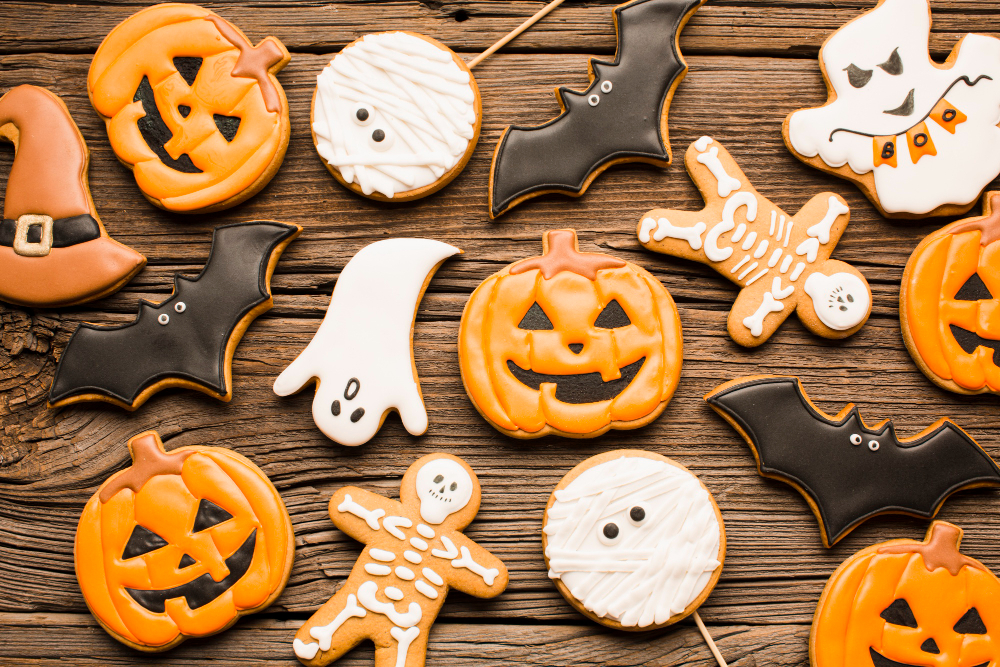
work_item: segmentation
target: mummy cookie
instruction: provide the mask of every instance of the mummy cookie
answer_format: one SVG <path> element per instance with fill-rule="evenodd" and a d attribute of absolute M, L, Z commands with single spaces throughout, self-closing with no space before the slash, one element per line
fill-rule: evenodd
<path fill-rule="evenodd" d="M 928 0 L 881 0 L 876 8 L 845 25 L 827 40 L 820 53 L 820 63 L 830 98 L 823 107 L 795 111 L 784 121 L 784 141 L 795 156 L 811 166 L 854 182 L 886 217 L 907 218 L 961 214 L 971 209 L 982 191 L 1000 171 L 1000 39 L 976 34 L 965 35 L 942 66 L 929 56 L 930 8 Z"/>
<path fill-rule="evenodd" d="M 14 143 L 15 157 L 7 180 L 3 219 L 0 223 L 0 299 L 16 305 L 50 308 L 73 305 L 99 299 L 120 289 L 145 266 L 146 258 L 109 237 L 97 213 L 88 184 L 89 151 L 79 130 L 61 99 L 46 89 L 22 84 L 0 97 L 0 139 Z"/>
<path fill-rule="evenodd" d="M 186 446 L 167 453 L 156 431 L 147 431 L 128 440 L 133 465 L 107 479 L 86 505 L 77 528 L 74 557 L 77 578 L 88 608 L 106 631 L 124 644 L 143 651 L 164 651 L 192 637 L 203 637 L 227 629 L 241 616 L 263 610 L 279 597 L 289 577 L 294 554 L 294 538 L 291 522 L 278 492 L 261 470 L 243 456 L 222 447 Z"/>
<path fill-rule="evenodd" d="M 284 159 L 290 132 L 288 103 L 275 75 L 291 60 L 288 52 L 278 39 L 269 36 L 254 47 L 239 29 L 211 11 L 193 5 L 170 3 L 145 8 L 113 29 L 99 47 L 89 70 L 88 87 L 91 103 L 106 124 L 110 142 L 119 160 L 133 171 L 138 186 L 149 202 L 167 210 L 185 213 L 219 211 L 252 197 L 270 181 Z"/>
<path fill-rule="evenodd" d="M 674 92 L 688 70 L 677 43 L 681 30 L 704 0 L 632 0 L 616 7 L 613 14 L 618 40 L 618 48 L 614 62 L 589 60 L 591 85 L 583 93 L 558 87 L 556 96 L 562 111 L 558 117 L 540 126 L 530 127 L 511 126 L 506 129 L 494 152 L 489 193 L 491 220 L 522 202 L 545 193 L 556 192 L 580 197 L 604 170 L 613 165 L 628 162 L 645 162 L 666 167 L 671 161 L 667 125 L 669 108 Z"/>
<path fill-rule="evenodd" d="M 366 639 L 375 643 L 375 667 L 420 667 L 424 666 L 430 630 L 451 588 L 482 598 L 492 598 L 503 592 L 509 579 L 505 564 L 460 532 L 473 520 L 480 506 L 481 490 L 476 475 L 462 459 L 446 454 L 429 454 L 411 465 L 403 477 L 399 502 L 355 487 L 344 487 L 331 498 L 329 509 L 334 525 L 366 546 L 343 586 L 299 630 L 292 644 L 296 656 L 309 667 L 326 666 Z"/>
<path fill-rule="evenodd" d="M 413 358 L 412 335 L 417 309 L 427 286 L 439 266 L 448 258 L 463 251 L 448 244 L 426 239 L 392 239 L 373 243 L 357 253 L 342 271 L 323 322 L 309 345 L 276 379 L 273 391 L 281 397 L 296 393 L 315 380 L 317 385 L 312 410 L 315 423 L 326 436 L 342 445 L 355 446 L 364 444 L 374 436 L 391 410 L 398 412 L 407 431 L 413 435 L 421 435 L 427 430 L 428 422 Z"/>
<path fill-rule="evenodd" d="M 950 523 L 934 522 L 923 542 L 905 539 L 894 540 L 869 547 L 852 556 L 837 569 L 827 584 L 814 616 L 810 641 L 810 663 L 812 667 L 853 667 L 861 665 L 880 667 L 913 667 L 924 665 L 987 667 L 1000 659 L 996 636 L 1000 615 L 1000 582 L 983 564 L 959 552 L 963 531 Z"/>
<path fill-rule="evenodd" d="M 613 628 L 636 631 L 655 629 L 676 623 L 694 612 L 710 594 L 721 575 L 726 547 L 724 524 L 714 499 L 697 477 L 678 464 L 655 453 L 633 450 L 618 450 L 595 456 L 579 464 L 558 484 L 547 505 L 543 531 L 543 548 L 549 575 L 568 602 L 591 620 Z"/>
<path fill-rule="evenodd" d="M 574 230 L 547 231 L 543 240 L 543 256 L 516 262 L 485 281 L 475 290 L 463 312 L 459 334 L 459 357 L 463 383 L 476 409 L 498 430 L 517 438 L 535 438 L 550 434 L 582 438 L 598 436 L 610 429 L 635 429 L 652 421 L 664 410 L 679 382 L 682 360 L 682 336 L 677 310 L 670 295 L 658 280 L 638 266 L 606 255 L 580 252 Z"/>
<path fill-rule="evenodd" d="M 1000 293 L 1000 192 L 991 192 L 984 197 L 983 215 L 951 224 L 927 236 L 911 255 L 904 272 L 900 294 L 900 319 L 904 341 L 912 357 L 928 378 L 940 387 L 962 394 L 1000 393 L 1000 357 L 1000 321 L 996 294 Z"/>
<path fill-rule="evenodd" d="M 871 313 L 872 301 L 869 284 L 855 267 L 829 258 L 850 221 L 849 208 L 841 197 L 828 192 L 816 196 L 792 217 L 756 191 L 725 148 L 708 137 L 702 137 L 689 147 L 684 161 L 689 174 L 707 203 L 701 212 L 655 209 L 642 216 L 636 233 L 641 244 L 650 250 L 707 264 L 741 288 L 728 317 L 728 331 L 733 340 L 744 347 L 759 347 L 794 312 L 810 331 L 827 339 L 846 338 L 861 329 Z"/>
<path fill-rule="evenodd" d="M 337 180 L 356 193 L 382 201 L 409 201 L 432 194 L 451 182 L 465 167 L 478 141 L 482 117 L 481 100 L 477 84 L 465 62 L 446 46 L 431 38 L 410 32 L 396 31 L 365 35 L 340 51 L 318 77 L 312 108 L 312 128 L 314 143 L 326 167 Z"/>
<path fill-rule="evenodd" d="M 301 233 L 301 227 L 273 222 L 252 222 L 216 227 L 209 260 L 197 278 L 175 274 L 173 296 L 158 305 L 142 299 L 134 322 L 116 326 L 80 325 L 60 357 L 49 395 L 50 408 L 86 401 L 104 401 L 133 411 L 158 392 L 171 386 L 196 390 L 228 403 L 232 396 L 232 357 L 250 322 L 274 305 L 269 282 L 283 250 Z"/>

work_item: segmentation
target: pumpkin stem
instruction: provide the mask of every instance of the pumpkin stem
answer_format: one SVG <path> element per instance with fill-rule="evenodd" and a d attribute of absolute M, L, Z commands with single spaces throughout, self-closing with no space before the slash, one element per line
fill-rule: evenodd
<path fill-rule="evenodd" d="M 980 245 L 984 247 L 1000 239 L 1000 192 L 992 192 L 984 198 L 984 217 L 979 219 L 971 220 L 962 224 L 958 224 L 950 230 L 953 235 L 971 231 L 981 231 Z"/>
<path fill-rule="evenodd" d="M 128 469 L 111 478 L 100 490 L 100 502 L 105 503 L 117 493 L 125 488 L 131 489 L 134 493 L 138 493 L 148 480 L 157 475 L 180 474 L 184 462 L 194 451 L 181 451 L 166 453 L 160 436 L 154 431 L 148 431 L 132 437 L 127 444 L 134 464 Z"/>
<path fill-rule="evenodd" d="M 963 567 L 968 567 L 987 571 L 985 567 L 977 561 L 961 554 L 959 549 L 964 532 L 959 527 L 943 521 L 935 521 L 930 528 L 924 542 L 919 544 L 901 544 L 885 546 L 877 551 L 881 554 L 919 554 L 922 558 L 925 566 L 930 573 L 939 568 L 946 568 L 953 576 L 957 576 Z"/>
<path fill-rule="evenodd" d="M 544 279 L 548 280 L 563 271 L 573 272 L 592 281 L 596 279 L 598 271 L 604 269 L 622 268 L 626 266 L 626 262 L 603 255 L 591 253 L 579 253 L 577 233 L 572 229 L 547 231 L 543 238 L 543 256 L 529 259 L 514 264 L 508 272 L 513 276 L 535 269 L 540 270 Z"/>

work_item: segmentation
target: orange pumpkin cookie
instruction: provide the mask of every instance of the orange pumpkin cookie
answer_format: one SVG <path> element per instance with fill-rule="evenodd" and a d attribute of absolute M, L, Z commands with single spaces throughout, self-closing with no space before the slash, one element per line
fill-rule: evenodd
<path fill-rule="evenodd" d="M 277 38 L 268 37 L 254 47 L 240 30 L 211 11 L 192 5 L 167 3 L 141 10 L 112 30 L 99 47 L 89 70 L 88 88 L 92 105 L 105 121 L 111 144 L 119 159 L 134 172 L 137 184 L 149 201 L 162 208 L 178 212 L 205 212 L 223 210 L 252 197 L 272 179 L 284 157 L 290 133 L 289 112 L 285 95 L 275 76 L 290 60 L 289 53 Z"/>
<path fill-rule="evenodd" d="M 1000 193 L 991 192 L 983 200 L 983 216 L 955 222 L 929 235 L 919 244 L 906 265 L 900 292 L 900 318 L 904 341 L 912 357 L 928 378 L 940 387 L 961 394 L 1000 393 L 1000 308 Z"/>
<path fill-rule="evenodd" d="M 141 651 L 163 651 L 189 638 L 210 635 L 226 629 L 240 617 L 266 608 L 281 594 L 290 573 L 294 554 L 294 538 L 291 523 L 278 492 L 259 468 L 235 452 L 219 447 L 188 446 L 166 453 L 157 432 L 147 431 L 128 440 L 133 465 L 106 480 L 86 505 L 77 527 L 74 555 L 76 574 L 87 605 L 100 624 L 116 639 Z"/>
<path fill-rule="evenodd" d="M 478 411 L 497 429 L 512 437 L 533 438 L 551 434 L 582 438 L 598 436 L 610 429 L 635 429 L 655 419 L 664 409 L 679 382 L 682 360 L 682 335 L 677 310 L 670 295 L 658 280 L 639 266 L 605 255 L 579 252 L 574 230 L 556 230 L 545 233 L 542 256 L 515 263 L 489 278 L 475 290 L 464 310 L 459 333 L 460 367 L 465 388 Z"/>
<path fill-rule="evenodd" d="M 928 665 L 947 667 L 987 667 L 1000 661 L 1000 652 L 994 635 L 1000 628 L 1000 581 L 981 563 L 958 552 L 963 531 L 950 523 L 935 522 L 931 526 L 925 541 L 895 540 L 867 548 L 852 556 L 839 567 L 827 584 L 814 617 L 810 643 L 811 667 L 906 667 Z"/>

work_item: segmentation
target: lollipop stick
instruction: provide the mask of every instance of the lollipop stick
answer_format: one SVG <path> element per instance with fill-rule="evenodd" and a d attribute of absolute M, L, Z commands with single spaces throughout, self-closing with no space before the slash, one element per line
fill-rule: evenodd
<path fill-rule="evenodd" d="M 695 611 L 693 617 L 697 626 L 715 659 L 720 667 L 728 667 L 728 666 L 711 636 L 697 611 Z"/>
<path fill-rule="evenodd" d="M 484 52 L 468 63 L 468 67 L 471 69 L 475 67 L 481 62 L 508 43 L 541 19 L 565 1 L 563 0 L 554 0 L 542 9 Z"/>

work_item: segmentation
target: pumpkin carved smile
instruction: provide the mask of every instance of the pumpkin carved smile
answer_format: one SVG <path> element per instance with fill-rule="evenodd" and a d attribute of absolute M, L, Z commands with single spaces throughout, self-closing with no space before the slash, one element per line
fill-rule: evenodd
<path fill-rule="evenodd" d="M 541 390 L 541 384 L 556 384 L 555 397 L 558 401 L 573 404 L 581 404 L 611 400 L 623 392 L 638 374 L 647 358 L 643 358 L 620 369 L 621 378 L 605 382 L 599 373 L 593 373 L 566 375 L 555 375 L 543 374 L 522 368 L 511 360 L 507 361 L 508 369 L 521 383 L 535 390 Z"/>

